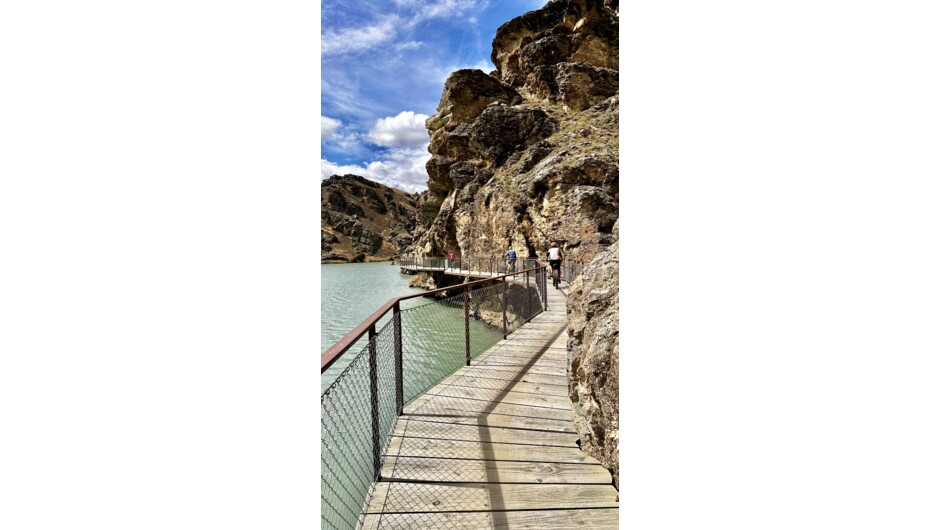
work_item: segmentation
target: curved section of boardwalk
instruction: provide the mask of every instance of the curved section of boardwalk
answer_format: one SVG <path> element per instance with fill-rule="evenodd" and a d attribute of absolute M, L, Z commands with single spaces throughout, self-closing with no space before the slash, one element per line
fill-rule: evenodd
<path fill-rule="evenodd" d="M 578 448 L 566 378 L 566 307 L 563 292 L 549 287 L 549 310 L 533 320 L 426 393 L 404 408 L 386 452 L 381 481 L 375 483 L 364 521 L 365 529 L 400 529 L 617 528 L 619 498 L 608 471 Z"/>

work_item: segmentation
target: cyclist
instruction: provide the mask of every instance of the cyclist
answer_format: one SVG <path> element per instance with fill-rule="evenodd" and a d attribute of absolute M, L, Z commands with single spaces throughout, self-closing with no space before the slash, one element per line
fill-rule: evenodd
<path fill-rule="evenodd" d="M 508 272 L 515 272 L 515 264 L 517 259 L 517 255 L 515 251 L 511 245 L 507 254 L 508 260 Z"/>
<path fill-rule="evenodd" d="M 554 286 L 557 288 L 560 281 L 560 268 L 563 257 L 562 253 L 558 246 L 557 242 L 553 242 L 551 247 L 548 252 L 549 263 L 552 269 L 553 281 Z"/>

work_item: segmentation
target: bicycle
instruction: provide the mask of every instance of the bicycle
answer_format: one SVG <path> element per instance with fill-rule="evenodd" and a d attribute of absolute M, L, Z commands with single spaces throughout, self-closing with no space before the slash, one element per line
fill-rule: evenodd
<path fill-rule="evenodd" d="M 558 288 L 559 288 L 560 280 L 560 268 L 558 268 L 552 267 L 552 275 L 553 287 Z"/>

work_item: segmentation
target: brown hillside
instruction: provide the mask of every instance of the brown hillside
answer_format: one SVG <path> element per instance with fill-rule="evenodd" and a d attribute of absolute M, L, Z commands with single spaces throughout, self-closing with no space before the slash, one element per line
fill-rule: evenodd
<path fill-rule="evenodd" d="M 339 263 L 365 261 L 386 261 L 395 257 L 411 244 L 418 196 L 354 175 L 334 176 L 321 182 L 321 263 Z"/>

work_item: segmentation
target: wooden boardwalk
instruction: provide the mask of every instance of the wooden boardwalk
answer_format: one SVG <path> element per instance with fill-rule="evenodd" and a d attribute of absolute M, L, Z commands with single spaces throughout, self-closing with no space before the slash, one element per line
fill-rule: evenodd
<path fill-rule="evenodd" d="M 386 451 L 381 481 L 375 483 L 364 521 L 364 529 L 415 529 L 618 528 L 619 494 L 613 486 L 609 471 L 578 448 L 566 378 L 567 355 L 566 312 L 564 293 L 549 286 L 549 309 L 486 352 L 405 407 Z"/>

